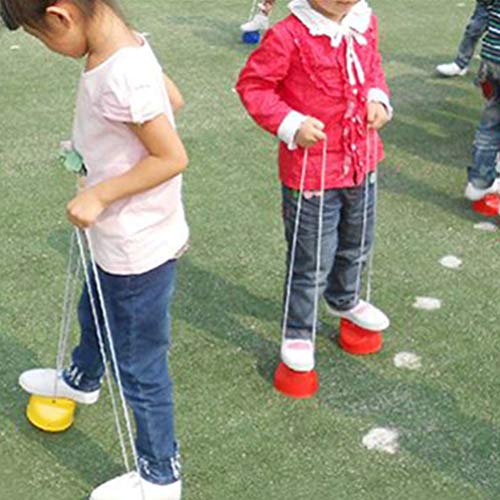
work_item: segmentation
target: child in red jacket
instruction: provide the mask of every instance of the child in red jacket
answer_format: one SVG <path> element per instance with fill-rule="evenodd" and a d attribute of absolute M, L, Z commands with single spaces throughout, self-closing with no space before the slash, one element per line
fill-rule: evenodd
<path fill-rule="evenodd" d="M 375 211 L 375 173 L 378 161 L 383 160 L 383 146 L 376 131 L 389 122 L 392 112 L 378 46 L 377 20 L 365 0 L 293 0 L 289 5 L 292 14 L 268 31 L 260 46 L 250 57 L 241 74 L 236 88 L 247 110 L 259 125 L 281 139 L 279 154 L 279 171 L 283 194 L 283 217 L 288 248 L 287 261 L 289 280 L 285 296 L 284 333 L 281 354 L 283 362 L 294 371 L 310 371 L 314 366 L 314 334 L 316 327 L 318 293 L 322 293 L 331 314 L 345 318 L 367 330 L 380 331 L 389 327 L 389 320 L 383 312 L 360 298 L 361 270 L 373 244 Z M 321 244 L 319 263 L 317 249 L 319 240 Z M 296 214 L 300 210 L 299 222 L 296 227 Z"/>

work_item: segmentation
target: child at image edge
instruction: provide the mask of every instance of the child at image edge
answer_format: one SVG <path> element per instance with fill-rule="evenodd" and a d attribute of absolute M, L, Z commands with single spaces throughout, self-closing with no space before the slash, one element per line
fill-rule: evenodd
<path fill-rule="evenodd" d="M 241 25 L 241 29 L 243 32 L 262 31 L 266 31 L 269 27 L 269 18 L 274 8 L 275 0 L 264 0 L 257 5 L 257 13 L 247 22 Z"/>
<path fill-rule="evenodd" d="M 165 78 L 161 68 L 147 41 L 129 28 L 124 21 L 116 4 L 111 0 L 1 0 L 2 16 L 11 30 L 21 27 L 39 39 L 51 50 L 75 58 L 86 57 L 86 66 L 80 80 L 72 140 L 74 148 L 82 157 L 87 171 L 86 187 L 67 206 L 68 219 L 79 228 L 89 228 L 126 399 L 133 411 L 137 430 L 136 443 L 140 474 L 133 472 L 111 480 L 92 491 L 91 500 L 143 500 L 168 500 L 179 500 L 181 496 L 179 457 L 174 431 L 172 384 L 168 370 L 168 351 L 170 340 L 170 320 L 168 311 L 174 289 L 176 260 L 189 239 L 181 196 L 182 172 L 187 165 L 187 154 L 175 129 L 172 106 L 177 107 L 182 99 L 172 82 Z M 81 333 L 80 343 L 73 352 L 71 366 L 60 374 L 52 369 L 29 370 L 20 376 L 20 385 L 29 393 L 53 398 L 55 377 L 60 377 L 57 396 L 71 399 L 82 404 L 92 404 L 98 400 L 104 369 L 95 330 L 88 290 L 84 287 L 78 310 Z M 91 287 L 96 298 L 95 280 Z"/>
<path fill-rule="evenodd" d="M 283 218 L 288 249 L 287 266 L 291 265 L 290 258 L 304 154 L 308 147 L 308 161 L 288 314 L 281 351 L 282 361 L 292 370 L 306 372 L 314 367 L 314 346 L 312 340 L 316 278 L 316 249 L 321 190 L 321 174 L 324 146 L 326 141 L 326 163 L 323 228 L 319 284 L 319 289 L 331 314 L 345 318 L 367 330 L 380 331 L 389 327 L 389 320 L 383 312 L 359 298 L 360 261 L 366 259 L 373 241 L 375 192 L 374 174 L 378 161 L 383 160 L 383 147 L 376 131 L 389 121 L 392 113 L 378 46 L 377 19 L 365 0 L 293 0 L 289 5 L 291 14 L 268 31 L 260 46 L 250 57 L 239 78 L 236 89 L 249 113 L 260 126 L 279 137 L 279 173 L 282 186 Z M 366 189 L 368 194 L 365 246 L 362 250 L 364 209 Z"/>

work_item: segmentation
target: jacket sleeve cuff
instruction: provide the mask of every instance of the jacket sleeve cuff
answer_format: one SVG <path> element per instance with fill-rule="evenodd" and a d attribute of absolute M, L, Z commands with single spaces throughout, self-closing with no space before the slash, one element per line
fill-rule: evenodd
<path fill-rule="evenodd" d="M 386 109 L 389 115 L 389 118 L 392 119 L 393 115 L 393 108 L 390 103 L 389 97 L 383 90 L 376 88 L 371 88 L 368 93 L 368 102 L 378 102 L 382 104 Z"/>
<path fill-rule="evenodd" d="M 280 140 L 284 142 L 287 145 L 289 150 L 293 150 L 297 148 L 297 144 L 295 142 L 295 137 L 297 132 L 302 124 L 307 118 L 307 116 L 300 113 L 292 110 L 287 115 L 282 121 L 277 134 Z"/>

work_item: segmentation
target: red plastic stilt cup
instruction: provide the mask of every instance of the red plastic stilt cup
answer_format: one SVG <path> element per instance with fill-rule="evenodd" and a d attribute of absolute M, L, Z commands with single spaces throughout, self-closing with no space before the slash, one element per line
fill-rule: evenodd
<path fill-rule="evenodd" d="M 371 354 L 381 351 L 383 342 L 382 332 L 371 331 L 360 327 L 345 319 L 341 319 L 340 326 L 340 332 L 338 341 L 341 348 L 348 353 L 356 355 L 364 355 Z"/>
<path fill-rule="evenodd" d="M 500 207 L 500 197 L 495 194 L 490 194 L 479 200 L 472 203 L 472 209 L 476 212 L 484 216 L 489 217 L 494 217 L 499 215 Z"/>
<path fill-rule="evenodd" d="M 312 370 L 308 372 L 298 372 L 291 369 L 281 361 L 275 373 L 274 382 L 274 387 L 283 394 L 289 397 L 300 399 L 310 398 L 315 395 L 319 388 L 319 379 L 316 370 Z"/>

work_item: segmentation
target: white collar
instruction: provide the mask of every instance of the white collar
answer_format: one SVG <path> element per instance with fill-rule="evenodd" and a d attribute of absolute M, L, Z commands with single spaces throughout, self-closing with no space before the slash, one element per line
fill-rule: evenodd
<path fill-rule="evenodd" d="M 292 0 L 288 6 L 291 12 L 308 28 L 311 35 L 316 36 L 327 35 L 331 40 L 332 47 L 338 47 L 341 43 L 343 38 L 349 35 L 353 36 L 359 40 L 365 38 L 357 36 L 366 32 L 369 26 L 372 12 L 372 10 L 368 5 L 366 0 L 361 0 L 356 4 L 352 8 L 346 16 L 339 22 L 332 21 L 311 7 L 309 0 Z"/>

